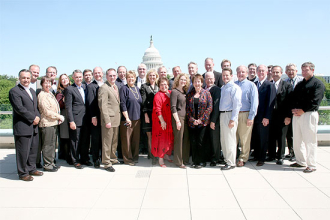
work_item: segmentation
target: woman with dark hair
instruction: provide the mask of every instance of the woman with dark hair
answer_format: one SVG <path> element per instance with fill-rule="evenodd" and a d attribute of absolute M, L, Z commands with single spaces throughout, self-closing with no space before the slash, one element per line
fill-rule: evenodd
<path fill-rule="evenodd" d="M 187 98 L 186 108 L 188 121 L 190 142 L 192 147 L 193 168 L 201 168 L 202 166 L 206 166 L 205 155 L 205 149 L 203 149 L 202 145 L 207 125 L 210 123 L 210 116 L 213 107 L 211 94 L 206 89 L 205 91 L 202 87 L 204 79 L 200 74 L 196 74 L 192 80 L 194 88 L 188 93 Z"/>
<path fill-rule="evenodd" d="M 121 87 L 119 94 L 120 96 L 120 106 L 122 114 L 120 127 L 120 131 L 122 151 L 124 163 L 134 167 L 136 162 L 138 162 L 139 154 L 140 127 L 140 117 L 142 98 L 139 89 L 135 84 L 136 79 L 136 75 L 134 71 L 128 71 L 126 75 L 127 85 Z"/>
<path fill-rule="evenodd" d="M 65 119 L 60 113 L 60 108 L 58 102 L 53 94 L 50 90 L 51 86 L 51 79 L 47 77 L 42 77 L 41 82 L 42 89 L 38 96 L 38 106 L 40 113 L 41 117 L 39 125 L 41 132 L 41 143 L 43 155 L 43 163 L 44 171 L 54 172 L 58 171 L 59 167 L 55 165 L 54 161 L 55 157 L 55 153 L 56 133 L 57 125 L 61 124 Z"/>
<path fill-rule="evenodd" d="M 72 165 L 72 163 L 70 153 L 69 131 L 69 127 L 67 119 L 67 114 L 65 108 L 65 104 L 64 89 L 71 85 L 71 83 L 69 77 L 65 74 L 63 74 L 59 77 L 57 90 L 56 94 L 56 98 L 59 104 L 60 108 L 60 112 L 63 117 L 64 115 L 64 117 L 66 121 L 63 123 L 59 125 L 59 136 L 60 140 L 59 143 L 60 143 L 58 155 L 59 159 L 64 159 L 66 160 L 68 164 Z"/>
<path fill-rule="evenodd" d="M 160 91 L 156 93 L 153 103 L 152 122 L 153 131 L 152 134 L 152 149 L 151 151 L 154 156 L 159 158 L 159 165 L 165 168 L 166 166 L 164 162 L 164 158 L 170 162 L 174 162 L 170 158 L 173 148 L 173 133 L 171 121 L 171 114 L 170 97 L 171 91 L 168 90 L 169 84 L 169 80 L 166 78 L 161 78 L 158 84 Z"/>
<path fill-rule="evenodd" d="M 182 168 L 186 168 L 185 165 L 189 163 L 190 151 L 190 147 L 188 130 L 186 118 L 186 94 L 188 90 L 190 84 L 190 80 L 188 75 L 184 73 L 180 73 L 174 80 L 173 84 L 173 88 L 170 99 L 171 104 L 172 118 L 172 124 L 174 139 L 174 162 L 178 167 Z"/>
<path fill-rule="evenodd" d="M 152 165 L 156 164 L 156 158 L 151 154 L 152 126 L 152 120 L 153 102 L 155 94 L 159 91 L 159 87 L 157 85 L 159 76 L 155 69 L 152 69 L 148 71 L 146 78 L 147 80 L 145 84 L 142 84 L 140 92 L 141 92 L 142 100 L 142 112 L 144 115 L 142 122 L 142 129 L 146 132 L 148 139 L 148 157 L 152 157 Z"/>

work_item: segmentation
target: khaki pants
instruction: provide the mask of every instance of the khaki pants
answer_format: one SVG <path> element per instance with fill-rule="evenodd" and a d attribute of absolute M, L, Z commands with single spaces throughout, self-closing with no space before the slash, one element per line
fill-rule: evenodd
<path fill-rule="evenodd" d="M 240 112 L 238 118 L 238 124 L 236 136 L 237 140 L 237 142 L 240 141 L 241 151 L 240 155 L 239 156 L 239 160 L 241 160 L 245 162 L 247 162 L 249 157 L 251 140 L 252 130 L 253 126 L 247 126 L 247 121 L 249 114 L 249 112 Z"/>
<path fill-rule="evenodd" d="M 230 129 L 228 126 L 229 122 L 231 118 L 232 112 L 226 112 L 220 114 L 220 134 L 221 145 L 224 157 L 226 163 L 231 166 L 235 166 L 236 164 L 236 150 L 237 146 L 236 139 L 237 123 L 236 121 L 234 127 Z"/>
<path fill-rule="evenodd" d="M 104 126 L 106 125 L 102 125 L 101 131 L 102 137 L 102 164 L 103 162 L 105 168 L 110 167 L 111 167 L 113 163 L 118 163 L 118 160 L 116 154 L 118 142 L 118 139 L 119 127 L 113 127 L 109 128 L 109 129 Z"/>
<path fill-rule="evenodd" d="M 296 162 L 301 165 L 306 166 L 306 165 L 311 168 L 316 168 L 317 140 L 317 130 L 319 118 L 319 115 L 317 111 L 313 112 L 306 112 L 300 116 L 293 116 L 293 147 L 296 158 Z"/>

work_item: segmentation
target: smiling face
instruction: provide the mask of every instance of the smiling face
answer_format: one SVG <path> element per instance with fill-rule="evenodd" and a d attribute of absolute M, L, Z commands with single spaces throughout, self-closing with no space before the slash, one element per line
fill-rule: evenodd
<path fill-rule="evenodd" d="M 146 75 L 146 65 L 142 64 L 140 64 L 138 68 L 138 73 L 140 78 L 144 79 Z"/>
<path fill-rule="evenodd" d="M 19 80 L 21 84 L 25 87 L 28 87 L 31 81 L 31 74 L 28 72 L 21 72 L 19 76 Z"/>
<path fill-rule="evenodd" d="M 226 70 L 222 72 L 222 78 L 224 83 L 226 84 L 231 81 L 232 78 L 232 74 L 231 76 L 230 71 Z"/>
<path fill-rule="evenodd" d="M 122 80 L 124 80 L 126 77 L 126 72 L 127 72 L 125 67 L 121 67 L 119 68 L 118 69 L 118 77 Z"/>
<path fill-rule="evenodd" d="M 306 67 L 302 67 L 302 76 L 306 79 L 304 80 L 309 80 L 312 76 L 313 78 L 314 70 L 311 70 L 310 66 L 304 66 Z"/>
<path fill-rule="evenodd" d="M 223 62 L 221 67 L 223 68 L 221 69 L 230 68 L 231 67 L 231 63 L 229 62 Z"/>
<path fill-rule="evenodd" d="M 73 77 L 74 81 L 77 86 L 81 86 L 83 77 L 83 74 L 80 72 L 75 72 L 73 75 Z"/>
<path fill-rule="evenodd" d="M 262 81 L 266 78 L 268 71 L 267 67 L 263 65 L 260 65 L 257 69 L 257 74 L 259 78 L 260 81 Z"/>
<path fill-rule="evenodd" d="M 207 72 L 213 72 L 214 64 L 212 60 L 211 59 L 207 59 L 205 62 L 205 68 Z"/>
<path fill-rule="evenodd" d="M 116 71 L 114 70 L 109 70 L 106 75 L 107 81 L 112 85 L 114 85 L 117 77 Z"/>
<path fill-rule="evenodd" d="M 95 67 L 93 71 L 93 76 L 96 81 L 102 81 L 103 77 L 103 72 L 102 68 L 99 67 Z"/>
<path fill-rule="evenodd" d="M 156 74 L 154 72 L 150 72 L 152 73 L 149 73 L 148 79 L 149 79 L 150 84 L 154 84 L 157 78 Z"/>
<path fill-rule="evenodd" d="M 247 75 L 247 68 L 245 66 L 242 66 L 238 67 L 236 71 L 237 73 L 237 77 L 239 81 L 244 81 L 242 80 L 246 79 Z"/>
<path fill-rule="evenodd" d="M 132 74 L 127 74 L 126 78 L 127 82 L 127 83 L 130 87 L 134 87 L 134 84 L 136 80 L 136 77 Z"/>
<path fill-rule="evenodd" d="M 289 78 L 292 79 L 297 75 L 297 70 L 295 66 L 290 66 L 286 69 L 286 73 Z"/>
<path fill-rule="evenodd" d="M 51 78 L 52 81 L 54 81 L 57 75 L 57 70 L 54 68 L 50 67 L 48 68 L 46 73 L 47 77 Z"/>
<path fill-rule="evenodd" d="M 273 67 L 271 73 L 273 78 L 276 82 L 280 79 L 282 75 L 282 71 L 280 67 Z"/>
<path fill-rule="evenodd" d="M 169 86 L 166 80 L 161 80 L 160 84 L 159 85 L 160 91 L 165 92 L 165 93 L 168 92 L 168 88 Z"/>
<path fill-rule="evenodd" d="M 211 73 L 207 72 L 205 75 L 205 80 L 207 87 L 209 87 L 213 85 L 215 81 L 214 75 L 211 71 Z"/>
<path fill-rule="evenodd" d="M 69 79 L 66 75 L 62 75 L 60 81 L 60 82 L 65 89 L 69 84 Z"/>
<path fill-rule="evenodd" d="M 164 78 L 165 77 L 166 79 L 167 75 L 167 71 L 166 68 L 163 67 L 158 70 L 158 74 L 160 78 Z"/>
<path fill-rule="evenodd" d="M 200 79 L 199 78 L 195 78 L 193 84 L 194 87 L 196 91 L 200 91 L 202 86 L 202 83 Z"/>
<path fill-rule="evenodd" d="M 254 66 L 251 65 L 248 70 L 249 71 L 248 74 L 250 79 L 252 79 L 256 77 L 256 72 L 257 68 L 258 67 Z"/>
<path fill-rule="evenodd" d="M 180 75 L 181 71 L 180 67 L 175 67 L 172 72 L 173 72 L 174 79 L 179 73 Z"/>
<path fill-rule="evenodd" d="M 92 78 L 92 72 L 85 72 L 84 76 L 82 77 L 84 77 L 84 81 L 88 84 L 90 84 L 92 80 L 93 76 Z"/>
<path fill-rule="evenodd" d="M 32 75 L 31 82 L 33 82 L 37 81 L 37 79 L 39 76 L 40 68 L 37 66 L 31 66 L 29 70 L 31 71 Z"/>
<path fill-rule="evenodd" d="M 191 77 L 192 77 L 196 74 L 198 70 L 197 65 L 193 64 L 190 64 L 188 67 L 188 71 Z"/>
<path fill-rule="evenodd" d="M 183 88 L 187 83 L 187 79 L 185 75 L 184 75 L 180 77 L 179 82 L 180 87 Z"/>
<path fill-rule="evenodd" d="M 42 88 L 45 92 L 49 92 L 50 88 L 51 88 L 51 84 L 50 80 L 45 80 L 43 84 L 42 83 Z"/>

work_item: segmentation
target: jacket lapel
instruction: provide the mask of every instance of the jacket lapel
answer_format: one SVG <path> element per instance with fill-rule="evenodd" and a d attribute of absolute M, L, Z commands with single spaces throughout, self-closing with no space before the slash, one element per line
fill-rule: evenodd
<path fill-rule="evenodd" d="M 84 102 L 84 101 L 78 89 L 76 84 L 73 84 L 73 89 L 76 94 L 82 102 L 83 104 Z"/>

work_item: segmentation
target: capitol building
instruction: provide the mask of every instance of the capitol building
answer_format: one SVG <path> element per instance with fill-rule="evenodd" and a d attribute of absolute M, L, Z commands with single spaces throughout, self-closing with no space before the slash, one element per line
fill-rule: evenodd
<path fill-rule="evenodd" d="M 146 65 L 147 69 L 148 70 L 152 69 L 156 69 L 156 70 L 163 65 L 163 63 L 161 59 L 161 57 L 158 50 L 154 47 L 152 37 L 152 35 L 150 39 L 150 44 L 149 48 L 147 48 L 144 54 L 142 63 Z"/>

